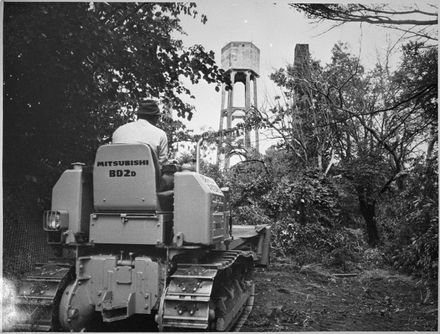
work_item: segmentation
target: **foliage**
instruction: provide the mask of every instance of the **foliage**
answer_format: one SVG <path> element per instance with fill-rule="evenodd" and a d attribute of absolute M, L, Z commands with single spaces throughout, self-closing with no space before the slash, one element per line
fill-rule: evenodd
<path fill-rule="evenodd" d="M 429 137 L 428 152 L 432 152 L 437 140 L 437 118 L 435 110 L 437 110 L 437 51 L 433 48 L 410 42 L 403 48 L 402 61 L 399 68 L 393 73 L 390 69 L 379 64 L 372 70 L 366 71 L 360 63 L 358 58 L 352 55 L 346 45 L 338 42 L 332 50 L 332 61 L 324 66 L 309 58 L 303 65 L 307 70 L 298 71 L 298 63 L 276 71 L 271 77 L 284 91 L 286 102 L 284 106 L 277 105 L 272 110 L 273 116 L 262 113 L 265 125 L 281 135 L 286 149 L 291 151 L 302 163 L 302 168 L 316 168 L 326 174 L 332 169 L 351 181 L 359 199 L 359 208 L 365 220 L 368 239 L 371 246 L 376 246 L 380 239 L 376 224 L 376 207 L 382 196 L 396 180 L 397 176 L 407 167 L 410 158 L 420 147 L 421 142 Z"/>
<path fill-rule="evenodd" d="M 273 185 L 271 190 L 263 199 L 269 211 L 269 216 L 275 219 L 293 216 L 295 220 L 304 225 L 309 223 L 332 227 L 339 225 L 340 221 L 339 219 L 340 213 L 339 205 L 337 201 L 338 195 L 335 189 L 329 180 L 322 177 L 316 172 L 309 171 L 293 179 L 283 178 Z"/>
<path fill-rule="evenodd" d="M 308 168 L 315 165 L 322 172 L 325 166 L 330 163 L 332 156 L 331 147 L 332 143 L 331 132 L 327 131 L 330 115 L 328 110 L 322 108 L 325 104 L 322 96 L 317 93 L 309 83 L 317 81 L 322 75 L 322 68 L 318 61 L 313 60 L 307 54 L 301 62 L 296 60 L 294 64 L 278 70 L 271 74 L 271 78 L 283 91 L 283 97 L 276 97 L 277 103 L 267 111 L 261 110 L 255 112 L 259 114 L 260 127 L 271 129 L 276 139 L 281 139 L 280 146 L 295 155 L 295 159 L 300 163 L 302 168 Z"/>
<path fill-rule="evenodd" d="M 259 200 L 261 196 L 269 191 L 273 185 L 270 176 L 266 170 L 263 162 L 245 162 L 243 163 L 239 163 L 231 168 L 227 174 L 227 186 L 230 187 L 232 195 L 232 206 L 235 208 L 252 204 Z"/>
<path fill-rule="evenodd" d="M 272 226 L 272 246 L 274 255 L 293 256 L 298 262 L 307 263 L 321 260 L 334 249 L 342 247 L 347 234 L 342 225 L 342 214 L 337 190 L 331 181 L 315 170 L 304 172 L 273 174 L 280 160 L 273 157 L 262 162 L 249 162 L 236 165 L 225 173 L 225 182 L 231 189 L 234 224 L 268 224 Z"/>
<path fill-rule="evenodd" d="M 408 6 L 404 4 L 388 4 L 378 3 L 376 4 L 290 4 L 295 9 L 304 13 L 309 18 L 320 22 L 323 20 L 338 22 L 334 27 L 345 23 L 356 22 L 380 25 L 387 28 L 402 31 L 408 36 L 426 41 L 437 41 L 435 24 L 437 24 L 438 10 L 437 4 L 431 3 L 422 3 L 412 6 Z"/>
<path fill-rule="evenodd" d="M 225 179 L 224 175 L 220 169 L 218 165 L 209 163 L 202 160 L 201 162 L 200 169 L 201 174 L 205 175 L 212 178 L 217 184 L 221 187 L 225 186 Z"/>
<path fill-rule="evenodd" d="M 307 17 L 319 21 L 327 20 L 343 24 L 353 22 L 366 22 L 404 31 L 401 38 L 410 38 L 402 49 L 402 59 L 397 70 L 392 72 L 386 59 L 385 64 L 378 63 L 373 70 L 365 71 L 358 58 L 352 55 L 344 44 L 339 43 L 332 49 L 332 62 L 324 66 L 309 58 L 304 63 L 305 70 L 299 71 L 296 63 L 273 73 L 271 77 L 283 90 L 287 99 L 284 107 L 276 106 L 272 107 L 273 117 L 261 117 L 267 127 L 272 128 L 284 141 L 285 147 L 289 148 L 305 162 L 305 168 L 315 166 L 322 171 L 327 163 L 326 174 L 337 160 L 336 168 L 343 176 L 352 182 L 359 198 L 359 208 L 365 220 L 369 244 L 374 247 L 381 240 L 377 228 L 376 211 L 385 194 L 398 180 L 398 176 L 410 166 L 412 156 L 419 155 L 420 143 L 428 142 L 427 157 L 429 161 L 437 141 L 437 118 L 438 96 L 437 69 L 438 59 L 436 46 L 431 42 L 436 40 L 437 6 L 433 4 L 405 8 L 397 5 L 377 4 L 291 4 L 292 8 L 304 13 Z"/>
<path fill-rule="evenodd" d="M 381 211 L 380 221 L 385 237 L 385 244 L 391 263 L 397 268 L 420 277 L 426 280 L 436 280 L 438 276 L 438 180 L 437 162 L 433 168 L 433 173 L 427 177 L 425 164 L 418 161 L 412 171 L 404 176 L 406 186 L 404 191 L 394 194 L 387 202 Z"/>
<path fill-rule="evenodd" d="M 438 58 L 436 45 L 437 5 L 407 8 L 380 4 L 292 4 L 291 6 L 317 21 L 328 20 L 339 23 L 360 22 L 383 25 L 389 28 L 403 31 L 401 39 L 410 38 L 402 48 L 401 61 L 396 70 L 390 70 L 387 58 L 385 64 L 379 63 L 371 70 L 366 70 L 342 42 L 333 47 L 331 63 L 322 65 L 309 57 L 300 69 L 296 62 L 274 72 L 271 77 L 283 91 L 283 96 L 267 111 L 259 111 L 263 127 L 270 128 L 281 143 L 281 150 L 274 149 L 270 152 L 271 160 L 282 163 L 283 167 L 276 166 L 275 173 L 287 169 L 289 182 L 307 179 L 292 172 L 293 166 L 308 170 L 315 168 L 328 177 L 335 175 L 345 184 L 350 183 L 350 197 L 357 196 L 360 214 L 364 217 L 369 246 L 378 246 L 381 232 L 386 249 L 375 248 L 363 260 L 379 262 L 390 257 L 397 267 L 429 279 L 436 278 L 438 255 L 437 173 L 434 163 L 438 139 Z M 291 236 L 300 233 L 307 241 L 307 230 L 318 239 L 327 232 L 321 229 L 326 225 L 301 226 L 297 201 L 290 207 L 286 198 L 295 197 L 294 191 L 288 189 L 281 178 L 275 186 L 278 192 L 264 194 L 276 203 L 270 212 L 283 211 L 280 228 L 274 227 L 276 241 L 297 250 L 301 248 Z M 300 183 L 302 189 L 319 189 L 318 185 L 308 179 L 305 183 Z M 325 240 L 336 246 L 333 234 L 328 234 Z M 316 216 L 308 214 L 306 222 L 316 220 Z M 421 183 L 423 191 L 414 192 Z M 331 253 L 341 251 L 337 246 Z M 328 212 L 321 207 L 318 212 Z"/>
<path fill-rule="evenodd" d="M 284 92 L 268 110 L 255 110 L 254 120 L 260 121 L 260 127 L 270 129 L 280 144 L 267 152 L 266 160 L 270 174 L 254 173 L 232 175 L 231 181 L 236 187 L 235 207 L 241 220 L 263 222 L 272 219 L 274 248 L 282 254 L 298 257 L 300 252 L 304 262 L 318 257 L 313 250 L 322 250 L 335 260 L 353 252 L 361 254 L 359 247 L 346 246 L 351 237 L 340 226 L 347 221 L 347 208 L 341 205 L 341 192 L 352 200 L 356 196 L 360 212 L 364 219 L 368 244 L 374 247 L 385 243 L 388 248 L 374 248 L 363 256 L 365 263 L 380 263 L 393 256 L 396 265 L 413 273 L 419 272 L 424 277 L 431 279 L 438 259 L 437 232 L 438 221 L 436 207 L 428 203 L 426 193 L 430 186 L 431 202 L 437 204 L 436 177 L 433 166 L 437 144 L 438 74 L 437 66 L 438 62 L 437 48 L 431 42 L 436 40 L 437 8 L 434 4 L 430 9 L 391 7 L 387 5 L 337 4 L 291 4 L 310 18 L 345 22 L 362 22 L 385 25 L 389 28 L 402 30 L 409 39 L 402 47 L 401 61 L 396 70 L 390 69 L 387 58 L 383 64 L 379 61 L 375 68 L 367 70 L 342 42 L 333 46 L 331 63 L 323 65 L 310 57 L 277 70 L 270 76 Z M 419 183 L 425 184 L 423 195 L 409 195 Z M 392 215 L 382 213 L 390 202 L 398 209 Z M 337 194 L 331 181 L 343 183 L 345 188 L 339 186 Z M 426 160 L 418 162 L 424 152 Z M 307 172 L 312 170 L 319 172 L 314 175 Z M 420 173 L 413 173 L 421 165 Z M 418 27 L 407 28 L 410 23 Z M 402 238 L 409 233 L 412 237 Z"/>
<path fill-rule="evenodd" d="M 419 42 L 411 42 L 403 46 L 403 52 L 401 65 L 394 75 L 394 80 L 400 87 L 404 87 L 401 92 L 401 100 L 411 99 L 415 95 L 415 107 L 422 110 L 422 115 L 436 125 L 438 121 L 438 52 L 436 48 L 428 48 L 423 44 Z"/>
<path fill-rule="evenodd" d="M 277 180 L 281 179 L 283 176 L 288 175 L 292 177 L 302 170 L 303 164 L 301 160 L 295 154 L 290 151 L 279 146 L 271 146 L 266 150 L 265 155 L 265 160 L 270 170 L 270 172 L 274 179 Z"/>
<path fill-rule="evenodd" d="M 322 251 L 321 256 L 337 248 L 342 246 L 337 235 L 342 232 L 341 217 L 341 211 L 337 193 L 330 181 L 320 176 L 315 172 L 308 172 L 291 179 L 283 178 L 262 198 L 268 215 L 274 222 L 273 230 L 275 249 L 286 255 L 295 255 L 302 250 L 306 252 L 316 250 Z"/>
<path fill-rule="evenodd" d="M 338 231 L 322 225 L 316 222 L 312 223 L 302 224 L 292 217 L 287 217 L 275 222 L 273 229 L 273 248 L 275 255 L 292 256 L 295 260 L 301 264 L 315 262 L 322 262 L 326 256 L 334 250 L 343 246 L 341 236 L 342 230 Z"/>
<path fill-rule="evenodd" d="M 264 224 L 273 225 L 273 221 L 267 215 L 264 209 L 258 203 L 254 203 L 235 207 L 233 211 L 234 224 L 253 225 L 262 225 Z M 276 230 L 275 235 L 278 234 Z"/>
<path fill-rule="evenodd" d="M 19 184 L 39 187 L 41 197 L 47 196 L 57 177 L 74 161 L 80 161 L 90 164 L 93 160 L 97 146 L 108 141 L 117 126 L 130 119 L 140 97 L 152 97 L 160 100 L 166 108 L 174 108 L 180 116 L 190 118 L 192 114 L 192 107 L 181 100 L 182 95 L 192 95 L 182 83 L 181 78 L 187 77 L 192 84 L 202 80 L 219 85 L 223 73 L 214 62 L 214 54 L 197 45 L 186 48 L 173 36 L 183 32 L 179 22 L 179 15 L 197 16 L 195 4 L 142 2 L 138 3 L 6 3 L 4 13 L 4 172 L 6 187 L 11 191 Z M 167 130 L 174 133 L 182 126 L 178 121 L 167 120 Z M 176 138 L 169 133 L 170 143 Z M 204 23 L 207 19 L 202 15 L 201 19 Z"/>

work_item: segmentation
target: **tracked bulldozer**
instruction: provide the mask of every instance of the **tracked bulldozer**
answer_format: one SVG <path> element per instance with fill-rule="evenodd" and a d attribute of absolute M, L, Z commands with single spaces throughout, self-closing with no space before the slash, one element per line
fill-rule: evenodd
<path fill-rule="evenodd" d="M 25 275 L 18 290 L 18 307 L 27 314 L 16 326 L 16 330 L 35 331 L 85 331 L 98 318 L 106 324 L 128 319 L 134 315 L 152 317 L 160 331 L 238 331 L 252 309 L 254 297 L 253 271 L 255 266 L 269 264 L 270 226 L 232 225 L 228 189 L 222 189 L 210 178 L 193 171 L 181 170 L 175 165 L 164 166 L 161 172 L 154 151 L 145 144 L 110 144 L 99 147 L 93 167 L 88 167 L 80 163 L 74 163 L 73 168 L 65 171 L 53 188 L 51 209 L 44 213 L 43 227 L 47 234 L 47 240 L 56 251 L 57 256 L 49 262 L 36 265 L 33 271 Z M 172 186 L 164 190 L 162 186 L 164 174 L 173 176 Z"/>

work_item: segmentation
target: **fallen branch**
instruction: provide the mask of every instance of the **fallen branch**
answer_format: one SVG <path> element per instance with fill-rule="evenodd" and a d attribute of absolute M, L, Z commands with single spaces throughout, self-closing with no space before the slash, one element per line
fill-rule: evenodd
<path fill-rule="evenodd" d="M 354 277 L 359 275 L 356 273 L 348 273 L 346 274 L 333 274 L 333 276 L 338 277 Z"/>

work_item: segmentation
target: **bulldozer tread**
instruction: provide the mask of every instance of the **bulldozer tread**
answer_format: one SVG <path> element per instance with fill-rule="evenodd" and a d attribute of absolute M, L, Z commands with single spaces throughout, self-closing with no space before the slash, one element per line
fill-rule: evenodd
<path fill-rule="evenodd" d="M 252 280 L 253 262 L 251 253 L 242 251 L 214 251 L 196 263 L 186 263 L 184 258 L 179 260 L 176 271 L 170 277 L 170 281 L 162 298 L 161 308 L 159 312 L 159 329 L 167 331 L 224 331 L 239 330 L 252 309 L 254 290 L 254 284 Z"/>
<path fill-rule="evenodd" d="M 55 331 L 60 329 L 58 322 L 59 300 L 64 289 L 73 277 L 74 273 L 74 267 L 65 263 L 59 263 L 49 262 L 45 264 L 37 264 L 32 272 L 28 273 L 22 281 L 17 297 L 17 307 L 20 312 L 25 315 L 20 322 L 15 325 L 15 330 L 22 331 Z"/>

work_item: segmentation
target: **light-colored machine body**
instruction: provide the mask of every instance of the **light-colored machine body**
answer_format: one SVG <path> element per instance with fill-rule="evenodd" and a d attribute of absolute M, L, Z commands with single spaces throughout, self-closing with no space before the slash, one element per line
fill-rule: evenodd
<path fill-rule="evenodd" d="M 231 230 L 229 205 L 223 192 L 212 179 L 194 172 L 174 172 L 174 188 L 164 190 L 157 160 L 149 146 L 141 144 L 115 144 L 102 146 L 98 149 L 92 174 L 80 164 L 75 164 L 73 169 L 63 173 L 53 190 L 52 210 L 45 212 L 44 229 L 48 232 L 48 242 L 62 251 L 63 256 L 56 263 L 52 262 L 39 267 L 24 280 L 19 295 L 27 309 L 35 308 L 32 318 L 18 325 L 18 329 L 79 331 L 87 329 L 95 313 L 99 312 L 106 323 L 126 319 L 135 314 L 155 316 L 159 329 L 230 330 L 241 325 L 252 306 L 253 296 L 252 269 L 254 264 L 268 265 L 270 229 L 266 226 L 262 227 L 250 226 L 240 229 L 240 238 L 234 238 Z M 35 293 L 37 285 L 48 285 L 50 280 L 50 286 L 42 296 Z"/>
<path fill-rule="evenodd" d="M 215 182 L 210 178 L 194 172 L 180 172 L 175 174 L 174 225 L 175 236 L 178 241 L 197 244 L 198 243 L 206 245 L 217 244 L 229 238 L 228 223 L 226 215 L 224 194 Z"/>

